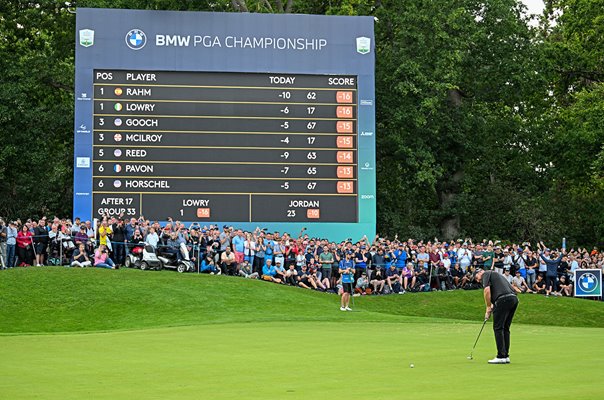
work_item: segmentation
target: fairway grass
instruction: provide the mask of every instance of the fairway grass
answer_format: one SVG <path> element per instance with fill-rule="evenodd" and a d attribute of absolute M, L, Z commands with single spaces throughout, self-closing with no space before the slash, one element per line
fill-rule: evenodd
<path fill-rule="evenodd" d="M 604 358 L 604 307 L 602 302 L 523 295 L 512 329 L 511 365 L 488 365 L 485 361 L 496 354 L 490 321 L 476 348 L 473 361 L 467 360 L 481 325 L 484 308 L 481 291 L 460 291 L 355 298 L 355 312 L 340 312 L 338 296 L 231 277 L 124 270 L 73 269 L 57 267 L 21 269 L 0 272 L 0 399 L 328 399 L 550 399 L 554 397 L 590 400 L 604 398 L 604 384 L 601 363 Z"/>
<path fill-rule="evenodd" d="M 572 328 L 514 325 L 511 365 L 487 365 L 486 360 L 495 354 L 492 331 L 486 329 L 471 361 L 466 359 L 481 324 L 416 323 L 365 323 L 295 322 L 239 323 L 120 332 L 64 335 L 6 336 L 1 338 L 0 356 L 4 374 L 0 382 L 0 398 L 11 399 L 289 399 L 546 399 L 552 398 L 599 399 L 604 395 L 601 362 L 604 355 L 600 343 L 604 333 L 603 328 Z"/>

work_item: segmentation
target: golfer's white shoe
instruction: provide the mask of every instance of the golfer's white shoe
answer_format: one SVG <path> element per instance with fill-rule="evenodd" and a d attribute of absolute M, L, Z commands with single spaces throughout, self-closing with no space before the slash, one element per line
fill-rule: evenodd
<path fill-rule="evenodd" d="M 346 308 L 342 307 L 340 307 L 341 312 L 342 311 L 346 311 Z"/>
<path fill-rule="evenodd" d="M 349 307 L 345 307 L 345 310 L 347 311 L 351 311 L 353 310 Z"/>
<path fill-rule="evenodd" d="M 506 364 L 506 359 L 504 358 L 497 358 L 496 356 L 496 358 L 489 360 L 488 361 L 489 364 Z"/>
<path fill-rule="evenodd" d="M 509 364 L 510 363 L 510 359 L 508 356 L 506 359 L 505 357 L 506 364 Z"/>

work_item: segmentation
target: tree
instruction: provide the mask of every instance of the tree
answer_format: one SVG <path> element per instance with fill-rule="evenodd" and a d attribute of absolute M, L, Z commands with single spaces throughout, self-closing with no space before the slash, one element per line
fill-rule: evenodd
<path fill-rule="evenodd" d="M 514 208 L 514 202 L 505 202 L 507 196 L 492 197 L 480 210 L 472 206 L 473 202 L 484 199 L 491 193 L 502 188 L 519 198 L 529 195 L 524 183 L 536 175 L 526 148 L 538 143 L 536 130 L 527 129 L 547 104 L 531 101 L 542 97 L 546 87 L 544 76 L 539 73 L 540 50 L 534 44 L 535 32 L 523 15 L 524 7 L 521 3 L 509 0 L 496 0 L 480 2 L 462 0 L 443 3 L 420 1 L 396 1 L 362 2 L 378 19 L 376 26 L 377 101 L 378 207 L 378 224 L 381 230 L 425 237 L 440 235 L 450 238 L 465 234 L 475 235 L 506 233 L 502 225 L 481 227 L 477 222 L 506 215 Z M 518 180 L 519 173 L 528 175 Z"/>
<path fill-rule="evenodd" d="M 47 3 L 4 2 L 0 7 L 0 97 L 0 131 L 2 146 L 0 150 L 0 191 L 4 194 L 0 199 L 0 216 L 34 216 L 51 212 L 65 214 L 71 209 L 73 100 L 73 17 L 62 4 Z"/>

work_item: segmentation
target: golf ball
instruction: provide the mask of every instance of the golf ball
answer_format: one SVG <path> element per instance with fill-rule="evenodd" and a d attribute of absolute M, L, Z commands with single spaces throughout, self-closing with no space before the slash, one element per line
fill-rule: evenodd
<path fill-rule="evenodd" d="M 412 362 L 410 365 L 410 368 L 414 368 L 414 364 Z"/>

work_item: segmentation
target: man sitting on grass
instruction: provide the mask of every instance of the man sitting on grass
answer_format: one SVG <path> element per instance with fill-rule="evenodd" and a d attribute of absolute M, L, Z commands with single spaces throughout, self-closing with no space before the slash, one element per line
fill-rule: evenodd
<path fill-rule="evenodd" d="M 236 254 L 231 251 L 230 247 L 227 247 L 221 256 L 221 262 L 222 270 L 227 274 L 232 276 L 238 274 L 237 269 L 237 263 L 235 255 Z"/>
<path fill-rule="evenodd" d="M 240 267 L 239 274 L 241 276 L 248 279 L 258 279 L 258 274 L 257 272 L 253 272 L 252 268 L 248 260 L 244 260 Z"/>
<path fill-rule="evenodd" d="M 413 277 L 411 286 L 411 290 L 415 292 L 424 291 L 429 291 L 430 289 L 428 283 L 429 283 L 429 279 L 427 274 L 427 270 L 423 268 L 421 268 L 417 275 Z"/>
<path fill-rule="evenodd" d="M 298 286 L 299 286 L 306 289 L 317 288 L 317 286 L 313 279 L 307 266 L 303 264 L 300 271 L 297 275 L 297 282 Z"/>
<path fill-rule="evenodd" d="M 356 295 L 361 294 L 359 295 L 371 294 L 371 289 L 368 288 L 369 284 L 369 283 L 366 272 L 362 272 L 360 277 L 358 279 L 355 286 L 355 294 L 353 295 Z"/>
<path fill-rule="evenodd" d="M 216 267 L 214 259 L 212 255 L 211 254 L 207 254 L 203 261 L 201 262 L 200 269 L 200 273 L 208 273 L 213 275 L 214 274 L 220 275 L 221 274 L 221 270 L 220 269 Z"/>
<path fill-rule="evenodd" d="M 397 270 L 394 261 L 390 266 L 386 272 L 386 281 L 391 292 L 396 292 L 400 294 L 404 294 L 404 290 L 402 290 L 402 279 Z M 393 286 L 394 283 L 394 288 Z"/>
<path fill-rule="evenodd" d="M 511 274 L 510 267 L 504 267 L 504 273 L 503 275 L 506 281 L 511 285 L 512 285 L 513 276 Z"/>
<path fill-rule="evenodd" d="M 276 283 L 281 283 L 280 279 L 276 277 L 277 273 L 275 268 L 276 267 L 272 265 L 272 260 L 268 259 L 267 259 L 265 264 L 262 269 L 262 279 L 266 281 L 270 281 Z"/>
<path fill-rule="evenodd" d="M 287 270 L 286 271 L 286 283 L 289 285 L 293 286 L 297 286 L 298 284 L 297 275 L 298 277 L 298 272 L 295 267 L 295 263 L 294 265 L 293 263 L 289 265 Z"/>
<path fill-rule="evenodd" d="M 380 294 L 382 293 L 384 288 L 385 282 L 384 272 L 382 267 L 376 267 L 376 268 L 372 276 L 370 283 L 373 287 L 373 293 L 376 294 Z"/>
<path fill-rule="evenodd" d="M 465 274 L 458 263 L 456 263 L 454 267 L 455 268 L 452 268 L 450 272 L 452 279 L 453 283 L 453 287 L 457 289 L 462 287 L 461 283 L 463 279 Z"/>
<path fill-rule="evenodd" d="M 275 260 L 275 271 L 276 273 L 275 277 L 279 279 L 281 283 L 285 283 L 286 279 L 286 271 L 279 260 Z"/>
<path fill-rule="evenodd" d="M 82 268 L 91 266 L 92 264 L 85 249 L 84 243 L 80 243 L 77 249 L 74 250 L 72 257 L 72 261 L 71 266 L 74 267 L 82 267 Z"/>
<path fill-rule="evenodd" d="M 568 296 L 568 297 L 572 296 L 572 292 L 573 288 L 572 283 L 571 283 L 566 279 L 566 275 L 563 275 L 559 277 L 557 295 L 562 296 Z"/>
<path fill-rule="evenodd" d="M 542 274 L 538 274 L 535 282 L 533 285 L 533 291 L 539 294 L 545 294 L 549 297 L 549 291 L 546 290 L 545 280 L 544 282 Z"/>
<path fill-rule="evenodd" d="M 534 293 L 528 286 L 525 280 L 521 275 L 521 274 L 520 270 L 517 270 L 513 279 L 512 277 L 512 286 L 514 290 L 518 293 Z"/>

